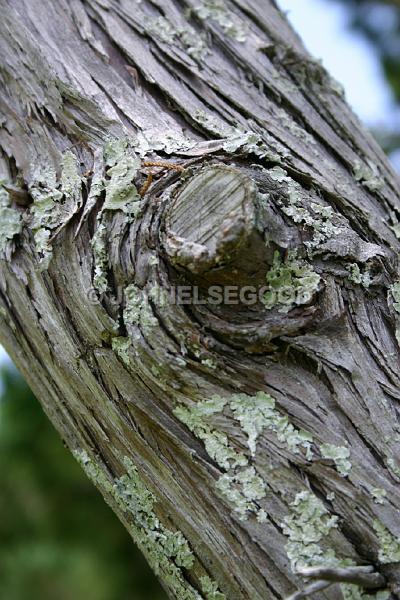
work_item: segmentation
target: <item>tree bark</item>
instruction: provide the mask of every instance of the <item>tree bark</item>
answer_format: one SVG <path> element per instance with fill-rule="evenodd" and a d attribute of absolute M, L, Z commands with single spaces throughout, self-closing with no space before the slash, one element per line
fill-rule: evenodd
<path fill-rule="evenodd" d="M 238 0 L 1 0 L 1 50 L 0 340 L 26 378 L 61 436 L 133 536 L 173 599 L 254 600 L 312 596 L 319 599 L 400 597 L 400 500 L 399 351 L 396 330 L 400 299 L 398 280 L 399 216 L 398 180 L 382 152 L 348 107 L 339 86 L 308 53 L 272 0 Z"/>

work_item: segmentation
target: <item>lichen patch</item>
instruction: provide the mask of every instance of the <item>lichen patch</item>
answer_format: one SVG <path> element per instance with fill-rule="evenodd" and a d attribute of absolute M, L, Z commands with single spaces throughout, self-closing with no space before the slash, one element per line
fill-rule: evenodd
<path fill-rule="evenodd" d="M 13 239 L 16 236 L 22 231 L 22 220 L 21 216 L 17 210 L 11 207 L 11 200 L 9 194 L 2 186 L 0 181 L 0 257 L 5 254 L 10 243 Z"/>

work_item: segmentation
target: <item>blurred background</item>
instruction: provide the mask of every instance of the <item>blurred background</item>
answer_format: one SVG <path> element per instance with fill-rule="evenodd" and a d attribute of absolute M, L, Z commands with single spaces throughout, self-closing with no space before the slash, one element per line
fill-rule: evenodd
<path fill-rule="evenodd" d="M 165 595 L 122 526 L 63 446 L 32 394 L 0 347 L 0 598 L 10 600 L 156 600 L 167 600 Z M 313 55 L 321 59 L 332 75 L 344 85 L 348 101 L 381 143 L 396 168 L 400 171 L 400 0 L 278 0 Z"/>

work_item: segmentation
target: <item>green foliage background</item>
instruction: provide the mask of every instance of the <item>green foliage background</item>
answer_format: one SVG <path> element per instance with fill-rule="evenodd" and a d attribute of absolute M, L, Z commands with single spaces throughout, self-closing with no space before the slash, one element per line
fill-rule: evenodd
<path fill-rule="evenodd" d="M 3 385 L 0 403 L 0 600 L 167 600 L 165 595 L 123 527 L 64 447 L 32 394 L 14 369 L 6 367 L 0 375 Z M 396 102 L 400 105 L 400 0 L 326 0 L 326 2 L 341 2 L 352 17 L 351 26 L 373 44 Z M 395 127 L 389 131 L 380 131 L 375 133 L 388 153 L 400 149 L 400 130 Z"/>
<path fill-rule="evenodd" d="M 126 531 L 62 443 L 32 393 L 15 370 L 11 367 L 3 369 L 1 377 L 3 388 L 0 404 L 0 599 L 5 600 L 167 600 L 165 595 Z"/>

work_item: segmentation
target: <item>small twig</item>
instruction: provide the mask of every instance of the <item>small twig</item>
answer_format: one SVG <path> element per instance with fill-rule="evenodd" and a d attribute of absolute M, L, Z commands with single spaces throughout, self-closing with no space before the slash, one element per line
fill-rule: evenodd
<path fill-rule="evenodd" d="M 146 193 L 150 187 L 152 183 L 154 178 L 153 173 L 149 173 L 147 176 L 147 178 L 140 190 L 139 193 L 139 194 L 142 198 Z"/>
<path fill-rule="evenodd" d="M 297 574 L 309 579 L 317 580 L 302 590 L 295 593 L 285 600 L 299 600 L 306 598 L 319 591 L 327 588 L 337 583 L 345 583 L 357 585 L 365 589 L 376 589 L 385 587 L 386 583 L 385 579 L 380 573 L 374 572 L 374 566 L 331 567 L 304 567 L 297 570 Z"/>
<path fill-rule="evenodd" d="M 166 162 L 162 161 L 143 161 L 143 167 L 160 167 L 164 169 L 173 170 L 180 172 L 184 172 L 186 169 L 181 165 Z M 154 172 L 149 172 L 146 180 L 139 192 L 139 194 L 142 198 L 144 196 L 150 187 L 154 179 Z"/>
<path fill-rule="evenodd" d="M 307 587 L 300 591 L 296 592 L 289 597 L 286 598 L 286 600 L 300 600 L 304 598 L 307 598 L 313 594 L 317 592 L 332 586 L 333 582 L 319 581 L 311 584 Z"/>
<path fill-rule="evenodd" d="M 321 567 L 305 567 L 298 570 L 297 574 L 310 579 L 340 583 L 348 583 L 357 585 L 365 589 L 372 589 L 383 588 L 385 585 L 385 579 L 380 573 L 374 572 L 374 566 L 368 566 L 333 567 Z"/>
<path fill-rule="evenodd" d="M 175 170 L 181 172 L 185 171 L 185 167 L 181 165 L 162 161 L 144 161 L 143 163 L 143 167 L 152 167 L 152 166 L 165 168 L 166 169 Z"/>

